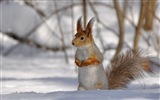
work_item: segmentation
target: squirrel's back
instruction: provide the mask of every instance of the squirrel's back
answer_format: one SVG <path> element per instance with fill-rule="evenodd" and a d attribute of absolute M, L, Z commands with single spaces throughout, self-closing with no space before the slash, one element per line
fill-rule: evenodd
<path fill-rule="evenodd" d="M 129 83 L 136 78 L 143 77 L 144 77 L 144 72 L 151 73 L 150 64 L 147 58 L 143 57 L 142 53 L 143 52 L 139 51 L 135 53 L 134 52 L 130 50 L 131 51 L 128 51 L 124 54 L 122 54 L 116 57 L 112 60 L 110 65 L 108 66 L 106 70 L 108 80 L 109 84 L 108 82 L 109 87 L 107 88 L 112 89 L 121 89 L 127 87 L 128 83 Z"/>

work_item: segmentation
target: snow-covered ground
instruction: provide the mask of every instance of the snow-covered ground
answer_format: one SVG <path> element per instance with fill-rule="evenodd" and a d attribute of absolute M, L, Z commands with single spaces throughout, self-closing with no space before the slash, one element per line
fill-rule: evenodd
<path fill-rule="evenodd" d="M 18 57 L 14 56 L 10 57 L 3 57 L 2 62 L 3 67 L 2 68 L 2 88 L 1 86 L 2 92 L 2 100 L 82 100 L 80 99 L 89 100 L 104 100 L 108 99 L 110 100 L 114 99 L 121 100 L 148 100 L 146 99 L 153 100 L 158 100 L 160 95 L 160 68 L 156 67 L 154 67 L 155 71 L 155 75 L 148 77 L 144 79 L 139 79 L 132 82 L 126 89 L 122 90 L 107 90 L 103 91 L 99 90 L 95 91 L 76 91 L 77 89 L 78 84 L 77 79 L 77 74 L 75 65 L 73 63 L 73 57 L 70 57 L 70 64 L 66 65 L 68 64 L 63 63 L 63 55 L 62 58 L 59 54 L 55 53 L 57 54 L 52 54 L 55 56 L 45 57 L 32 57 L 34 58 L 26 57 Z"/>
<path fill-rule="evenodd" d="M 27 92 L 25 93 L 15 93 L 7 95 L 4 95 L 4 99 L 2 100 L 159 100 L 159 93 L 157 92 L 148 92 L 145 90 L 115 90 L 117 91 L 112 90 L 108 91 L 102 90 L 101 91 L 97 90 L 98 91 L 75 91 L 63 92 L 65 91 L 57 92 L 53 92 L 44 94 L 44 93 Z"/>

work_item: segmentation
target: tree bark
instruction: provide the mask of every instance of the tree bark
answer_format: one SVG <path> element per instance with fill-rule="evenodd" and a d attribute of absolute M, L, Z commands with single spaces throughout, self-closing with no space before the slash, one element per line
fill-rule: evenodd
<path fill-rule="evenodd" d="M 143 30 L 152 30 L 153 24 L 154 15 L 153 17 L 154 13 L 155 15 L 156 1 L 157 0 L 148 0 L 147 5 L 147 10 L 148 12 L 146 14 L 146 18 L 145 23 L 143 28 L 145 29 Z"/>
<path fill-rule="evenodd" d="M 86 0 L 83 0 L 83 12 L 84 24 L 84 28 L 86 28 L 87 15 L 87 4 Z"/>
<path fill-rule="evenodd" d="M 119 38 L 119 40 L 115 55 L 113 56 L 115 57 L 120 53 L 123 47 L 124 35 L 124 17 L 126 9 L 126 3 L 128 2 L 124 2 L 124 7 L 123 11 L 124 9 L 124 14 L 122 14 L 122 12 L 118 3 L 118 0 L 114 0 L 114 5 L 115 7 L 118 20 L 119 30 L 119 35 L 120 33 Z"/>
<path fill-rule="evenodd" d="M 134 39 L 134 51 L 136 52 L 138 49 L 138 45 L 140 38 L 141 31 L 143 24 L 144 19 L 146 14 L 147 2 L 143 0 L 141 0 L 141 7 L 139 19 L 138 24 L 136 28 L 136 31 Z"/>

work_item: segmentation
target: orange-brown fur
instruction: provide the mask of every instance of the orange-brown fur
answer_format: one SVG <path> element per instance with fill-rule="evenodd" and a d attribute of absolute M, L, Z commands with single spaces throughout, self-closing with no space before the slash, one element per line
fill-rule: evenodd
<path fill-rule="evenodd" d="M 122 54 L 113 59 L 110 65 L 106 70 L 107 77 L 109 82 L 109 89 L 121 89 L 127 87 L 127 84 L 131 82 L 133 80 L 138 77 L 144 77 L 143 71 L 147 71 L 145 72 L 150 73 L 149 71 L 145 69 L 145 66 L 149 67 L 150 70 L 150 64 L 148 63 L 148 59 L 144 57 L 142 57 L 142 55 L 140 51 L 135 54 L 131 51 L 128 51 L 124 54 Z"/>
<path fill-rule="evenodd" d="M 92 43 L 92 39 L 87 37 L 84 31 L 80 31 L 82 32 L 78 32 L 75 36 L 75 39 L 71 42 L 74 43 L 75 46 L 80 47 L 81 47 L 88 44 Z M 82 36 L 86 39 L 84 41 L 80 40 L 80 39 Z"/>
<path fill-rule="evenodd" d="M 81 63 L 76 57 L 75 59 L 75 64 L 79 67 L 81 67 Z"/>
<path fill-rule="evenodd" d="M 96 65 L 100 64 L 100 60 L 99 62 L 98 59 L 95 57 L 89 57 L 91 58 L 86 59 L 88 60 L 82 61 L 81 66 L 87 66 L 92 65 Z"/>
<path fill-rule="evenodd" d="M 143 63 L 142 64 L 144 70 L 149 72 L 152 71 L 151 67 L 149 66 L 151 66 L 149 62 L 147 61 Z"/>
<path fill-rule="evenodd" d="M 72 45 L 74 42 L 74 46 L 81 47 L 85 45 L 90 44 L 93 42 L 92 33 L 92 26 L 93 22 L 91 22 L 95 20 L 90 21 L 87 26 L 85 30 L 84 31 L 81 25 L 81 18 L 79 18 L 77 22 L 77 32 L 74 39 L 73 38 Z M 83 36 L 85 38 L 84 41 L 83 41 L 79 39 Z"/>
<path fill-rule="evenodd" d="M 92 31 L 91 27 L 91 23 L 88 24 L 85 30 L 82 29 L 81 23 L 80 20 L 82 19 L 79 19 L 77 23 L 77 33 L 75 34 L 75 38 L 73 39 L 72 44 L 74 44 L 74 46 L 78 47 L 82 47 L 86 45 L 91 44 L 93 42 L 94 42 L 92 37 L 92 33 L 91 29 Z M 95 54 L 92 54 L 88 59 L 84 61 L 80 61 L 76 58 L 75 57 L 75 62 L 78 67 L 86 66 L 91 65 L 101 64 L 100 63 L 100 62 L 98 58 L 97 58 Z M 83 41 L 79 38 L 84 37 L 84 40 Z"/>
<path fill-rule="evenodd" d="M 81 62 L 76 58 L 75 61 L 76 65 L 79 67 L 85 66 L 86 67 L 90 65 L 96 65 L 100 64 L 100 62 L 97 58 L 96 56 L 93 56 L 91 57 L 86 60 Z"/>

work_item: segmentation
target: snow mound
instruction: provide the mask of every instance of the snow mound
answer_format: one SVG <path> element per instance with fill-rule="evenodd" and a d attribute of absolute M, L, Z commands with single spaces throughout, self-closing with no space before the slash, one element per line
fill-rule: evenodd
<path fill-rule="evenodd" d="M 96 91 L 79 91 L 57 92 L 45 93 L 47 94 L 41 93 L 30 92 L 20 93 L 14 93 L 6 95 L 3 95 L 3 100 L 149 100 L 158 100 L 159 98 L 159 93 L 146 91 L 146 90 L 139 91 L 135 90 L 100 90 Z"/>

